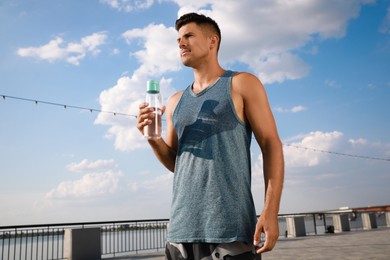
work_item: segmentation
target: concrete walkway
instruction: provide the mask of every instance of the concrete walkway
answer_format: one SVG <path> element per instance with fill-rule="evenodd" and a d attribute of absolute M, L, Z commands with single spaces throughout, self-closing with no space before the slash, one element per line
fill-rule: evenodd
<path fill-rule="evenodd" d="M 263 254 L 262 260 L 281 259 L 367 259 L 390 259 L 390 228 L 382 228 L 368 231 L 355 231 L 331 234 L 284 239 L 280 239 L 273 251 Z M 165 259 L 162 251 L 160 252 L 154 252 L 146 254 L 142 254 L 132 255 L 124 257 L 110 258 L 108 259 L 123 260 L 139 259 L 160 260 Z"/>

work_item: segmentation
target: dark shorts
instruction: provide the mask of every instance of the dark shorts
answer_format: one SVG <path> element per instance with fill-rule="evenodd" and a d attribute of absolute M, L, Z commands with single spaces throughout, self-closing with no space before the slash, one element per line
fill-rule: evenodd
<path fill-rule="evenodd" d="M 239 242 L 225 243 L 216 244 L 214 243 L 169 243 L 169 241 L 166 245 L 166 250 L 165 252 L 167 260 L 215 260 L 219 259 L 228 260 L 261 260 L 261 255 L 255 253 L 255 249 L 253 245 L 248 244 Z"/>

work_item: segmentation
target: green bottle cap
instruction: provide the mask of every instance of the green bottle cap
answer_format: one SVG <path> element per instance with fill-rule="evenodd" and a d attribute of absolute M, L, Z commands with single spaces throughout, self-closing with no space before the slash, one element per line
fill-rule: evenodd
<path fill-rule="evenodd" d="M 155 80 L 150 80 L 148 81 L 147 82 L 147 93 L 159 93 L 160 91 L 159 81 Z"/>

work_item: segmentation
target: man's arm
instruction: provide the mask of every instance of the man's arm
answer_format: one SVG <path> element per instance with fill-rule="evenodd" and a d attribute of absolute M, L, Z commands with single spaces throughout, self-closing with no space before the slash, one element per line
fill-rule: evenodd
<path fill-rule="evenodd" d="M 247 73 L 240 73 L 235 81 L 238 86 L 236 89 L 241 95 L 243 100 L 244 116 L 251 126 L 256 139 L 261 149 L 263 158 L 263 168 L 265 187 L 265 197 L 263 210 L 257 224 L 254 239 L 257 245 L 260 241 L 261 233 L 265 233 L 265 243 L 256 253 L 261 253 L 272 250 L 279 236 L 278 219 L 278 215 L 284 177 L 284 163 L 282 145 L 277 130 L 276 124 L 270 108 L 265 90 L 259 79 L 252 75 Z"/>
<path fill-rule="evenodd" d="M 175 130 L 173 125 L 172 118 L 173 112 L 182 93 L 178 92 L 171 97 L 168 102 L 167 106 L 163 108 L 163 114 L 165 111 L 166 117 L 166 139 L 161 138 L 157 139 L 152 139 L 148 140 L 148 141 L 154 152 L 157 158 L 166 168 L 172 172 L 174 172 L 176 156 L 178 138 Z M 137 119 L 137 127 L 142 134 L 145 126 L 151 124 L 154 116 L 153 109 L 148 108 L 146 103 L 142 103 L 139 107 L 139 113 Z"/>

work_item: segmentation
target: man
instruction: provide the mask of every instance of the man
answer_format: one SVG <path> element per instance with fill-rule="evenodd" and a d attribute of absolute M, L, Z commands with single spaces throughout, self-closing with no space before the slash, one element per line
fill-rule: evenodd
<path fill-rule="evenodd" d="M 260 253 L 272 250 L 279 236 L 278 223 L 278 214 L 284 175 L 284 166 L 282 146 L 264 88 L 259 79 L 248 73 L 238 73 L 224 70 L 218 63 L 218 54 L 221 38 L 220 30 L 216 22 L 208 17 L 194 13 L 182 15 L 176 22 L 177 38 L 181 59 L 184 65 L 192 68 L 194 73 L 194 82 L 184 90 L 173 95 L 163 110 L 166 114 L 166 139 L 148 140 L 156 156 L 165 167 L 174 173 L 173 195 L 170 224 L 168 232 L 166 254 L 168 259 L 255 259 L 260 259 Z M 265 194 L 264 209 L 257 220 L 251 192 L 251 176 L 250 145 L 253 133 L 261 149 L 264 168 Z M 152 122 L 153 112 L 144 102 L 140 107 L 137 126 L 142 133 L 144 127 Z M 260 244 L 261 233 L 265 234 L 264 244 Z"/>

